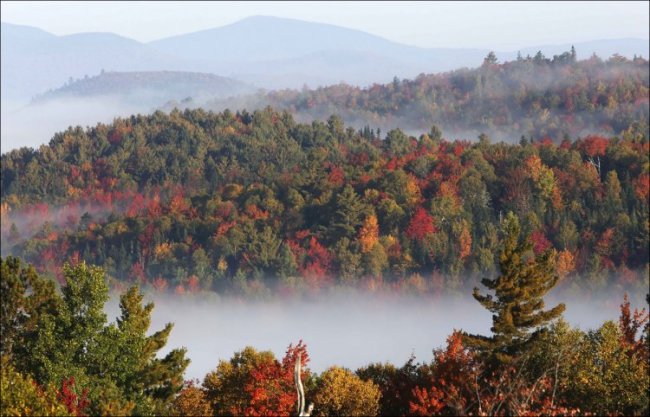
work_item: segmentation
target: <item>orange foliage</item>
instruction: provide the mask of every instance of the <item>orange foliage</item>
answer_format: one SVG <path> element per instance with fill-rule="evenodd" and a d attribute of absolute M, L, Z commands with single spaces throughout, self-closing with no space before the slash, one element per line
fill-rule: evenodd
<path fill-rule="evenodd" d="M 543 168 L 542 162 L 539 156 L 535 155 L 532 155 L 525 160 L 525 164 L 528 173 L 532 179 L 536 182 L 538 180 Z"/>
<path fill-rule="evenodd" d="M 171 244 L 167 242 L 160 244 L 155 247 L 154 252 L 155 256 L 160 259 L 164 258 L 170 255 L 171 253 Z"/>
<path fill-rule="evenodd" d="M 377 218 L 374 214 L 366 218 L 362 227 L 359 232 L 359 240 L 361 247 L 361 253 L 369 253 L 378 241 L 379 235 L 379 230 Z"/>
<path fill-rule="evenodd" d="M 200 282 L 199 279 L 196 275 L 193 275 L 188 278 L 188 284 L 187 282 L 188 290 L 193 293 L 194 293 L 198 292 L 200 288 L 199 287 Z"/>
<path fill-rule="evenodd" d="M 558 275 L 562 278 L 566 276 L 575 270 L 575 258 L 572 252 L 567 249 L 560 251 L 557 258 L 556 267 Z"/>
<path fill-rule="evenodd" d="M 458 243 L 459 247 L 459 258 L 464 259 L 468 257 L 471 253 L 472 242 L 472 238 L 471 234 L 467 225 L 464 225 L 460 235 Z"/>
<path fill-rule="evenodd" d="M 263 219 L 267 219 L 269 216 L 268 212 L 265 211 L 258 208 L 256 204 L 252 204 L 248 206 L 247 205 L 246 211 L 245 209 L 247 215 L 252 219 L 254 220 Z"/>
<path fill-rule="evenodd" d="M 345 180 L 345 174 L 343 170 L 339 167 L 334 166 L 330 168 L 330 172 L 328 175 L 328 182 L 333 185 L 338 186 L 340 186 L 344 184 Z"/>
<path fill-rule="evenodd" d="M 169 207 L 170 214 L 182 214 L 186 213 L 190 206 L 183 196 L 183 194 L 179 192 L 172 197 Z"/>
<path fill-rule="evenodd" d="M 174 415 L 193 416 L 206 416 L 212 414 L 212 409 L 204 391 L 200 388 L 196 386 L 194 381 L 186 381 L 186 382 L 183 388 L 175 399 L 173 405 Z"/>
<path fill-rule="evenodd" d="M 151 284 L 154 289 L 160 292 L 163 292 L 167 290 L 168 286 L 168 282 L 164 279 L 162 277 L 158 276 L 158 277 L 154 278 Z"/>
<path fill-rule="evenodd" d="M 423 388 L 416 387 L 413 391 L 414 400 L 409 403 L 410 411 L 417 415 L 430 415 L 435 414 L 456 415 L 467 414 L 468 404 L 472 404 L 476 386 L 477 370 L 473 354 L 463 346 L 461 332 L 455 331 L 447 338 L 447 348 L 434 350 L 434 370 L 433 379 L 430 386 Z"/>

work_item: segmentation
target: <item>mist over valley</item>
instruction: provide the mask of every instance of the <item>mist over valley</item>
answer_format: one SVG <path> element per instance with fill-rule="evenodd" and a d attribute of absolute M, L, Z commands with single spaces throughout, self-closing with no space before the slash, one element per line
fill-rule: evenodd
<path fill-rule="evenodd" d="M 375 2 L 252 2 L 2 2 L 0 214 L 0 415 L 395 416 L 478 415 L 649 415 L 650 409 L 650 77 L 647 2 Z"/>

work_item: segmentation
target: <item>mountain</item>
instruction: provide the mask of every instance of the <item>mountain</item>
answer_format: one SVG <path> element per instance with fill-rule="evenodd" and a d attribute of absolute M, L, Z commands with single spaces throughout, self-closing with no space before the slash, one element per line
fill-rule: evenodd
<path fill-rule="evenodd" d="M 1 26 L 2 41 L 1 58 L 2 84 L 2 98 L 20 100 L 59 86 L 71 78 L 77 78 L 100 73 L 101 69 L 119 71 L 143 71 L 147 70 L 176 69 L 179 65 L 178 60 L 134 40 L 109 33 L 86 33 L 63 36 L 56 36 L 32 27 L 9 24 L 3 22 Z"/>
<path fill-rule="evenodd" d="M 144 43 L 110 33 L 82 33 L 64 36 L 57 36 L 33 27 L 2 23 L 2 86 L 2 99 L 27 100 L 33 96 L 58 87 L 68 80 L 99 74 L 101 70 L 121 72 L 144 71 L 186 71 L 211 73 L 238 79 L 267 89 L 298 88 L 306 84 L 312 87 L 337 83 L 341 81 L 361 86 L 388 82 L 394 77 L 413 78 L 422 73 L 442 72 L 464 67 L 478 67 L 489 51 L 485 49 L 421 48 L 397 43 L 365 32 L 328 24 L 265 16 L 254 16 L 225 26 Z M 648 41 L 638 39 L 622 39 L 575 43 L 582 59 L 594 52 L 605 58 L 616 52 L 631 58 L 634 54 L 648 56 Z M 571 45 L 547 45 L 522 49 L 521 53 L 534 55 L 539 49 L 548 56 L 568 50 Z M 500 61 L 516 58 L 517 51 L 496 52 Z"/>
<path fill-rule="evenodd" d="M 444 72 L 464 67 L 478 67 L 488 53 L 488 49 L 422 48 L 397 43 L 360 31 L 328 24 L 265 16 L 253 16 L 225 26 L 153 41 L 148 44 L 161 52 L 208 65 L 204 70 L 227 75 L 267 88 L 297 88 L 307 84 L 312 87 L 337 83 L 341 81 L 360 86 L 391 81 L 392 77 L 413 78 L 422 73 Z M 639 39 L 620 39 L 574 43 L 582 58 L 588 58 L 593 52 L 605 58 L 617 53 L 632 58 L 634 54 L 648 56 L 648 41 Z M 572 48 L 569 44 L 532 46 L 521 50 L 522 55 L 534 55 L 540 50 L 549 57 Z M 516 58 L 518 51 L 497 51 L 499 60 L 511 60 Z"/>
<path fill-rule="evenodd" d="M 328 24 L 309 22 L 292 19 L 263 16 L 253 16 L 226 26 L 167 38 L 148 43 L 161 52 L 196 61 L 212 61 L 211 70 L 236 77 L 244 76 L 246 81 L 257 80 L 258 85 L 271 88 L 299 87 L 306 83 L 312 86 L 331 84 L 341 81 L 362 85 L 388 81 L 395 76 L 402 77 L 415 76 L 421 72 L 441 72 L 461 67 L 479 65 L 488 51 L 480 49 L 427 49 L 397 43 L 361 31 Z"/>
<path fill-rule="evenodd" d="M 132 104 L 139 103 L 151 106 L 155 106 L 168 101 L 189 99 L 198 100 L 217 97 L 226 97 L 253 92 L 253 88 L 239 81 L 211 74 L 173 71 L 115 72 L 103 72 L 99 75 L 76 80 L 61 87 L 36 97 L 32 103 L 40 103 L 51 100 L 77 98 L 92 98 L 110 96 Z"/>

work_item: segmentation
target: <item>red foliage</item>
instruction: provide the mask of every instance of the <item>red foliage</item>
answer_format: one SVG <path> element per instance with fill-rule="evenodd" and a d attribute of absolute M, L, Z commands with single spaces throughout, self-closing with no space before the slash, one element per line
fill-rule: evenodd
<path fill-rule="evenodd" d="M 340 186 L 344 184 L 345 180 L 345 174 L 343 170 L 339 167 L 334 166 L 330 168 L 330 172 L 328 175 L 328 182 L 333 185 L 338 186 Z"/>
<path fill-rule="evenodd" d="M 435 228 L 433 218 L 428 214 L 424 208 L 418 207 L 407 228 L 406 233 L 409 238 L 420 241 L 427 235 L 435 233 Z"/>
<path fill-rule="evenodd" d="M 533 244 L 533 250 L 536 255 L 538 255 L 544 252 L 552 246 L 552 244 L 546 237 L 542 230 L 538 229 L 533 232 L 530 237 L 531 241 Z"/>
<path fill-rule="evenodd" d="M 295 412 L 295 406 L 297 399 L 297 395 L 294 384 L 294 368 L 299 352 L 301 356 L 301 362 L 304 366 L 310 360 L 305 347 L 301 340 L 295 347 L 289 346 L 285 355 L 281 362 L 274 360 L 261 363 L 251 371 L 250 375 L 243 388 L 250 396 L 250 401 L 243 414 L 250 416 L 289 415 Z M 310 371 L 306 370 L 301 374 L 302 379 L 307 379 Z"/>
<path fill-rule="evenodd" d="M 416 387 L 413 391 L 414 401 L 409 403 L 411 413 L 418 415 L 430 415 L 446 411 L 442 414 L 459 415 L 467 414 L 468 407 L 472 402 L 476 388 L 477 369 L 474 356 L 462 343 L 462 333 L 455 331 L 447 340 L 447 348 L 434 350 L 434 370 L 433 379 L 430 386 L 424 388 Z"/>
<path fill-rule="evenodd" d="M 84 389 L 80 397 L 76 394 L 74 389 L 75 385 L 75 381 L 74 377 L 70 377 L 70 378 L 62 380 L 62 385 L 60 389 L 57 393 L 57 398 L 67 409 L 70 414 L 79 417 L 86 416 L 85 410 L 89 404 L 89 401 L 87 397 L 87 389 Z"/>
<path fill-rule="evenodd" d="M 648 346 L 643 337 L 637 338 L 637 334 L 649 320 L 649 316 L 644 307 L 641 311 L 635 308 L 631 313 L 630 304 L 627 294 L 624 294 L 624 301 L 620 306 L 621 313 L 619 319 L 619 327 L 622 334 L 621 345 L 632 354 L 637 354 L 642 358 L 648 358 Z"/>
<path fill-rule="evenodd" d="M 126 213 L 128 217 L 134 217 L 141 212 L 146 208 L 146 202 L 144 197 L 141 193 L 136 193 L 132 198 Z"/>
<path fill-rule="evenodd" d="M 410 414 L 417 416 L 430 416 L 439 414 L 445 406 L 443 399 L 444 393 L 433 387 L 428 389 L 417 387 L 415 387 L 412 392 L 414 399 L 413 401 L 409 401 L 409 408 Z"/>
<path fill-rule="evenodd" d="M 80 262 L 80 255 L 79 251 L 74 251 L 68 260 L 68 261 L 71 266 L 75 266 L 79 264 Z"/>
<path fill-rule="evenodd" d="M 159 194 L 155 194 L 149 201 L 146 208 L 147 210 L 148 217 L 152 219 L 156 219 L 161 216 L 162 213 L 162 209 L 160 203 L 160 199 Z"/>
<path fill-rule="evenodd" d="M 306 255 L 305 265 L 301 272 L 304 277 L 313 278 L 324 278 L 330 270 L 332 261 L 332 255 L 328 249 L 320 243 L 313 235 L 310 240 Z"/>
<path fill-rule="evenodd" d="M 603 156 L 610 141 L 606 138 L 598 136 L 588 136 L 578 143 L 578 148 L 584 152 L 589 156 Z"/>
<path fill-rule="evenodd" d="M 200 283 L 199 278 L 195 275 L 193 275 L 189 277 L 187 285 L 190 292 L 194 293 L 198 292 L 200 288 L 199 285 Z"/>
<path fill-rule="evenodd" d="M 132 265 L 131 270 L 131 275 L 133 280 L 138 282 L 143 284 L 146 280 L 145 274 L 144 265 L 141 261 L 137 261 Z"/>
<path fill-rule="evenodd" d="M 453 147 L 453 153 L 456 157 L 460 157 L 464 150 L 464 148 L 463 144 L 460 143 L 456 141 Z"/>
<path fill-rule="evenodd" d="M 650 194 L 650 175 L 646 173 L 640 175 L 634 183 L 634 189 L 636 194 L 639 198 L 647 203 L 648 202 L 648 198 Z"/>

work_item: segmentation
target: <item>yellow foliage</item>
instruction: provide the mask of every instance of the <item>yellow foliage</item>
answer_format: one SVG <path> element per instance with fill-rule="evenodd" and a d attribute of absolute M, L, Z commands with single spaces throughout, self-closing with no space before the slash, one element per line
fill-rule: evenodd
<path fill-rule="evenodd" d="M 160 259 L 170 255 L 171 251 L 171 244 L 167 242 L 155 246 L 157 247 L 154 250 L 155 256 Z"/>
<path fill-rule="evenodd" d="M 234 127 L 229 125 L 223 128 L 221 133 L 223 134 L 221 135 L 232 135 L 236 133 L 236 131 Z"/>
<path fill-rule="evenodd" d="M 322 374 L 313 397 L 314 407 L 313 416 L 378 416 L 381 393 L 377 385 L 371 381 L 364 381 L 349 370 L 337 367 L 331 367 Z"/>
<path fill-rule="evenodd" d="M 75 198 L 79 196 L 81 192 L 81 190 L 80 189 L 73 186 L 69 186 L 67 190 L 68 197 L 73 198 Z"/>
<path fill-rule="evenodd" d="M 369 253 L 378 241 L 379 237 L 379 230 L 377 218 L 374 214 L 366 218 L 362 227 L 359 232 L 359 240 L 361 247 L 361 253 Z"/>
<path fill-rule="evenodd" d="M 220 258 L 217 265 L 217 269 L 222 272 L 226 271 L 228 268 L 228 264 L 224 257 L 220 257 Z"/>
<path fill-rule="evenodd" d="M 408 205 L 413 206 L 417 205 L 421 199 L 421 194 L 420 189 L 416 182 L 415 178 L 409 175 L 406 185 L 406 201 Z"/>
<path fill-rule="evenodd" d="M 0 381 L 0 415 L 5 416 L 65 416 L 69 415 L 67 408 L 57 400 L 55 390 L 51 388 L 45 390 L 37 387 L 31 377 L 16 371 L 7 358 L 3 356 L 2 361 L 2 371 Z"/>
<path fill-rule="evenodd" d="M 229 184 L 224 187 L 223 194 L 224 198 L 232 200 L 232 199 L 236 199 L 240 195 L 243 190 L 242 186 L 238 184 Z"/>
<path fill-rule="evenodd" d="M 117 229 L 116 230 L 118 234 L 120 234 L 124 233 L 128 231 L 128 228 L 126 224 L 121 222 L 117 225 Z"/>

